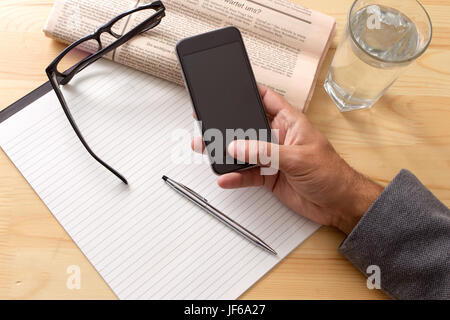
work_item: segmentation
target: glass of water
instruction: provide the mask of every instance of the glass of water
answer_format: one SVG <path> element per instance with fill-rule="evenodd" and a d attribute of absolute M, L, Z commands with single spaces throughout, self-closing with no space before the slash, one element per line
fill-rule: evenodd
<path fill-rule="evenodd" d="M 415 0 L 355 0 L 349 12 L 345 32 L 338 46 L 324 86 L 327 92 L 342 112 L 371 107 L 395 81 L 403 69 L 425 52 L 431 40 L 432 27 L 429 15 L 420 3 Z"/>

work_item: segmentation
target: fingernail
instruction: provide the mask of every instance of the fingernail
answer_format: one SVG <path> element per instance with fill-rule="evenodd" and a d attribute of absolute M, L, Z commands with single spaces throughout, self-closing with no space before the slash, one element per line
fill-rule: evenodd
<path fill-rule="evenodd" d="M 227 150 L 230 155 L 233 156 L 234 156 L 235 152 L 235 146 L 236 148 L 235 144 L 236 145 L 235 141 L 232 141 L 228 146 Z"/>
<path fill-rule="evenodd" d="M 228 147 L 228 151 L 230 155 L 231 155 L 237 159 L 243 161 L 245 160 L 245 147 L 246 149 L 245 141 L 240 140 L 236 140 L 236 141 L 231 142 Z"/>

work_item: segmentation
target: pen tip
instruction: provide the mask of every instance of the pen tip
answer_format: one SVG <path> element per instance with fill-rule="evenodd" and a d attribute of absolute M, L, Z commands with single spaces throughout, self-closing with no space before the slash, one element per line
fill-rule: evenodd
<path fill-rule="evenodd" d="M 167 179 L 167 176 L 163 175 L 162 178 L 164 181 L 167 181 L 168 177 Z"/>

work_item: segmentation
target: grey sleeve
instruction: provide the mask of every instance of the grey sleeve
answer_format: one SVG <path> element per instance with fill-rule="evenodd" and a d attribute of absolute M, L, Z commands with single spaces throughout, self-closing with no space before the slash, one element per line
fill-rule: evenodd
<path fill-rule="evenodd" d="M 396 299 L 450 299 L 450 210 L 433 195 L 412 173 L 403 169 L 385 189 L 375 202 L 371 206 L 357 225 L 339 247 L 339 251 L 355 266 L 367 276 L 367 268 L 372 265 L 379 266 L 381 287 L 387 294 Z"/>

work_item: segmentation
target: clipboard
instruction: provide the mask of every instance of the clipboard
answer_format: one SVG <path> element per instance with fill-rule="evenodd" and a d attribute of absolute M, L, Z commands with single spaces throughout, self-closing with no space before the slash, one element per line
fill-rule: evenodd
<path fill-rule="evenodd" d="M 48 81 L 43 84 L 37 88 L 27 94 L 21 98 L 4 109 L 0 111 L 0 123 L 1 123 L 9 118 L 26 107 L 40 98 L 44 95 L 53 90 L 49 81 Z"/>
<path fill-rule="evenodd" d="M 125 187 L 88 156 L 69 126 L 55 94 L 49 93 L 51 86 L 48 81 L 0 112 L 0 143 L 3 150 L 84 254 L 120 299 L 171 299 L 182 298 L 235 299 L 259 279 L 319 227 L 284 206 L 264 189 L 249 189 L 238 192 L 222 192 L 215 182 L 216 177 L 208 172 L 208 163 L 200 163 L 196 166 L 170 161 L 171 148 L 166 148 L 172 137 L 161 133 L 161 125 L 168 132 L 190 132 L 192 125 L 191 107 L 185 88 L 103 59 L 92 66 L 78 88 L 67 95 L 72 99 L 74 108 L 82 107 L 85 127 L 101 142 L 108 159 L 114 157 L 117 144 L 124 148 L 116 162 L 133 176 L 133 188 Z M 200 191 L 206 190 L 230 217 L 251 227 L 280 254 L 276 257 L 253 245 L 194 206 L 181 210 L 187 200 L 167 192 L 158 173 L 162 171 L 191 185 Z M 105 119 L 111 112 L 111 101 L 103 99 L 76 100 L 78 96 L 92 97 L 99 92 L 97 85 L 101 87 L 106 97 L 111 92 L 120 95 L 121 100 L 114 105 L 128 117 L 120 117 L 120 126 L 110 127 L 111 122 L 98 123 L 98 119 Z M 123 96 L 133 81 L 139 84 L 140 95 Z M 90 72 L 98 77 L 107 72 L 113 81 L 98 82 L 98 78 L 89 76 Z M 152 144 L 152 139 L 159 139 L 159 145 Z"/>

